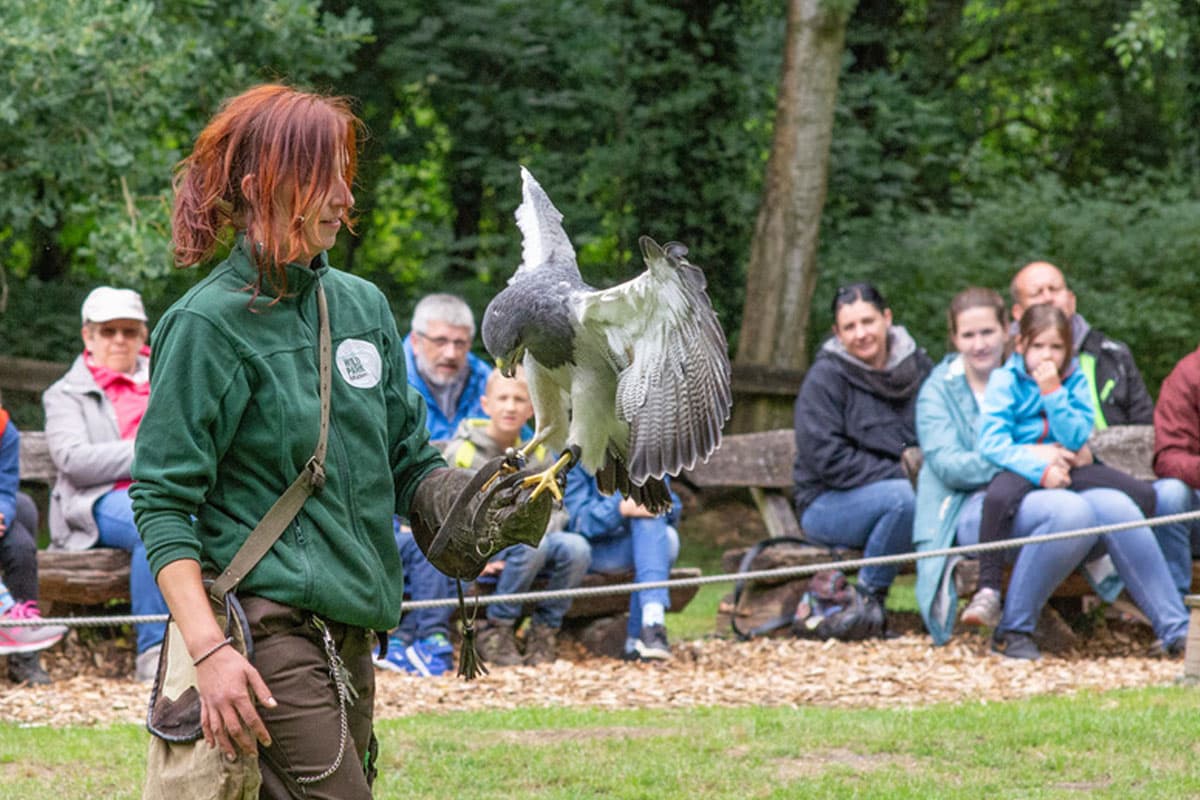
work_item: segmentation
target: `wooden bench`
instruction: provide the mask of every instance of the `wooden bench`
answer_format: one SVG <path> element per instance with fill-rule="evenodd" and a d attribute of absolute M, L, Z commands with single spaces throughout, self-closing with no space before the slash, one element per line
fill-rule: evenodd
<path fill-rule="evenodd" d="M 706 463 L 697 465 L 683 476 L 698 488 L 737 487 L 748 489 L 769 535 L 804 538 L 794 514 L 791 495 L 792 469 L 796 454 L 794 433 L 790 428 L 725 436 L 720 447 Z M 1094 432 L 1089 442 L 1097 458 L 1114 467 L 1142 479 L 1153 480 L 1153 426 L 1117 426 Z M 789 547 L 769 556 L 769 566 L 793 566 L 862 557 L 860 551 L 831 548 L 814 543 L 809 546 Z M 1055 597 L 1079 597 L 1093 592 L 1085 578 L 1074 572 L 1055 592 Z M 738 548 L 725 552 L 722 568 L 727 572 L 736 570 L 747 548 Z M 1200 585 L 1200 559 L 1193 562 L 1193 585 Z M 973 590 L 972 570 L 967 569 L 967 588 Z"/>
<path fill-rule="evenodd" d="M 94 548 L 82 551 L 40 550 L 38 554 L 39 586 L 39 604 L 47 614 L 57 604 L 90 606 L 101 605 L 114 600 L 129 601 L 130 556 L 126 551 L 110 548 Z M 23 484 L 40 485 L 51 491 L 57 474 L 41 431 L 21 431 L 20 479 Z"/>

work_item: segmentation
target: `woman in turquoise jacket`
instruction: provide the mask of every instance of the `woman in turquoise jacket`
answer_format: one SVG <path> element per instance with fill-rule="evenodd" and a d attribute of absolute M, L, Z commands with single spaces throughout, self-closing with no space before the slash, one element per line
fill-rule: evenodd
<path fill-rule="evenodd" d="M 1004 362 L 1008 323 L 1003 299 L 993 290 L 972 288 L 959 293 L 951 302 L 949 313 L 950 338 L 955 349 L 935 369 L 919 391 L 916 414 L 917 433 L 925 458 L 918 482 L 913 541 L 918 551 L 977 543 L 983 491 L 999 469 L 980 454 L 977 445 L 980 406 L 990 374 Z M 1081 537 L 1024 546 L 1015 557 L 1001 620 L 993 635 L 992 650 L 1010 657 L 1033 659 L 1041 657 L 1032 635 L 1043 606 L 1056 587 L 1100 545 L 1106 549 L 1134 599 L 1151 620 L 1159 637 L 1158 652 L 1181 655 L 1188 615 L 1172 586 L 1164 559 L 1149 528 L 1141 527 L 1114 534 Z M 1013 521 L 1013 536 L 1023 537 L 1142 519 L 1141 511 L 1125 494 L 1106 488 L 1077 493 L 1061 489 L 1042 489 L 1026 495 Z M 922 559 L 917 562 L 917 599 L 923 618 L 936 644 L 945 644 L 952 634 L 958 599 L 952 574 L 961 556 Z M 1044 457 L 1078 459 L 1080 454 L 1055 454 L 1053 445 L 1029 445 L 1045 449 Z"/>

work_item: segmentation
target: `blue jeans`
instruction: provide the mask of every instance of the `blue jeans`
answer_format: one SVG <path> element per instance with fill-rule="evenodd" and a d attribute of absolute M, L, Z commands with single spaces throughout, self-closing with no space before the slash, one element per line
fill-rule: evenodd
<path fill-rule="evenodd" d="M 147 615 L 168 614 L 168 608 L 150 570 L 142 540 L 135 525 L 128 488 L 109 491 L 94 503 L 92 510 L 99 529 L 98 545 L 128 551 L 131 556 L 130 590 L 132 613 L 136 615 Z M 139 654 L 154 646 L 161 644 L 165 635 L 166 623 L 145 623 L 136 626 L 136 647 Z"/>
<path fill-rule="evenodd" d="M 1188 615 L 1170 577 L 1166 563 L 1151 530 L 1144 526 L 1119 532 L 1027 545 L 1017 550 L 1006 551 L 1014 562 L 998 630 L 1033 634 L 1042 609 L 1056 587 L 1100 546 L 1106 549 L 1134 601 L 1149 618 L 1159 639 L 1166 644 L 1187 633 Z M 1133 521 L 1142 518 L 1139 508 L 1125 495 L 1113 489 L 1094 489 L 1079 493 L 1058 489 L 1033 491 L 1022 502 L 1013 523 L 1013 537 L 1035 536 L 1087 527 Z M 977 543 L 982 494 L 977 492 L 965 505 L 958 521 L 957 542 L 964 545 Z"/>
<path fill-rule="evenodd" d="M 496 585 L 495 594 L 514 594 L 528 591 L 539 574 L 547 574 L 546 589 L 551 591 L 574 588 L 579 586 L 591 563 L 591 549 L 586 539 L 577 533 L 556 531 L 546 533 L 537 548 L 522 544 L 510 546 L 492 558 L 505 563 Z M 532 619 L 535 623 L 557 629 L 561 627 L 565 614 L 573 601 L 569 598 L 541 601 L 535 604 Z M 487 617 L 490 621 L 512 624 L 522 615 L 522 603 L 493 603 L 487 606 Z"/>
<path fill-rule="evenodd" d="M 437 570 L 428 560 L 417 544 L 410 529 L 394 520 L 394 536 L 401 555 L 406 598 L 413 600 L 429 600 L 456 597 L 455 581 Z M 397 638 L 409 644 L 437 633 L 450 635 L 450 620 L 455 609 L 452 605 L 438 608 L 412 610 L 403 614 L 396 632 Z"/>
<path fill-rule="evenodd" d="M 911 484 L 907 479 L 887 479 L 848 490 L 829 490 L 818 496 L 803 512 L 800 523 L 805 539 L 828 546 L 861 549 L 865 558 L 911 552 L 915 497 Z M 879 594 L 887 593 L 897 573 L 897 566 L 878 566 L 862 568 L 858 575 L 858 584 L 869 591 Z"/>
<path fill-rule="evenodd" d="M 623 518 L 621 527 L 611 534 L 590 538 L 591 562 L 588 572 L 599 573 L 621 572 L 633 568 L 635 583 L 665 581 L 669 579 L 671 568 L 678 556 L 679 548 L 678 532 L 662 517 L 650 518 L 632 518 Z M 626 636 L 637 639 L 641 631 L 643 603 L 659 603 L 666 609 L 670 608 L 669 589 L 659 588 L 633 592 L 630 597 L 630 610 Z"/>
<path fill-rule="evenodd" d="M 21 491 L 16 494 L 16 511 L 14 519 L 5 520 L 7 529 L 0 539 L 0 572 L 16 602 L 38 600 L 37 553 L 36 535 L 38 530 L 38 512 L 34 501 Z"/>
<path fill-rule="evenodd" d="M 1156 526 L 1153 530 L 1166 561 L 1174 585 L 1181 595 L 1189 595 L 1192 581 L 1192 560 L 1195 555 L 1200 555 L 1200 525 L 1194 520 Z M 1156 512 L 1159 516 L 1193 511 L 1200 502 L 1200 495 L 1183 481 L 1173 478 L 1163 478 L 1154 482 L 1157 502 Z"/>

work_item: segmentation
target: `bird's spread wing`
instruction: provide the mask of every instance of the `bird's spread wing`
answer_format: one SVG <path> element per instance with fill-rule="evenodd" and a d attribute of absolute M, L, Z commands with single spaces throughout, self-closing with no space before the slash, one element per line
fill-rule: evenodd
<path fill-rule="evenodd" d="M 517 274 L 534 269 L 551 260 L 574 263 L 576 258 L 574 250 L 562 226 L 562 215 L 553 204 L 538 182 L 526 168 L 522 166 L 522 201 L 515 213 L 516 223 L 523 236 L 522 253 L 522 264 L 518 267 Z"/>
<path fill-rule="evenodd" d="M 574 301 L 580 324 L 606 339 L 613 360 L 620 370 L 617 395 L 617 415 L 631 425 L 627 459 L 630 479 L 639 486 L 648 478 L 677 473 L 708 457 L 720 442 L 720 430 L 729 415 L 731 403 L 730 372 L 726 340 L 707 295 L 703 271 L 686 261 L 686 248 L 675 242 L 662 247 L 647 236 L 639 240 L 649 270 L 634 280 L 603 291 L 575 294 Z"/>

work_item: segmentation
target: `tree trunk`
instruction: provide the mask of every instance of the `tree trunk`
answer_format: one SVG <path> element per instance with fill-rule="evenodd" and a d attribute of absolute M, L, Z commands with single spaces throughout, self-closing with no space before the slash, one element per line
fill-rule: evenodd
<path fill-rule="evenodd" d="M 825 200 L 836 95 L 849 9 L 829 0 L 789 0 L 785 53 L 777 103 L 773 142 L 750 254 L 745 302 L 734 374 L 777 370 L 794 374 L 807 366 L 807 331 L 817 272 L 816 258 L 821 214 Z M 792 426 L 791 406 L 798 384 L 787 394 L 735 378 L 738 395 L 731 431 L 742 432 Z"/>

